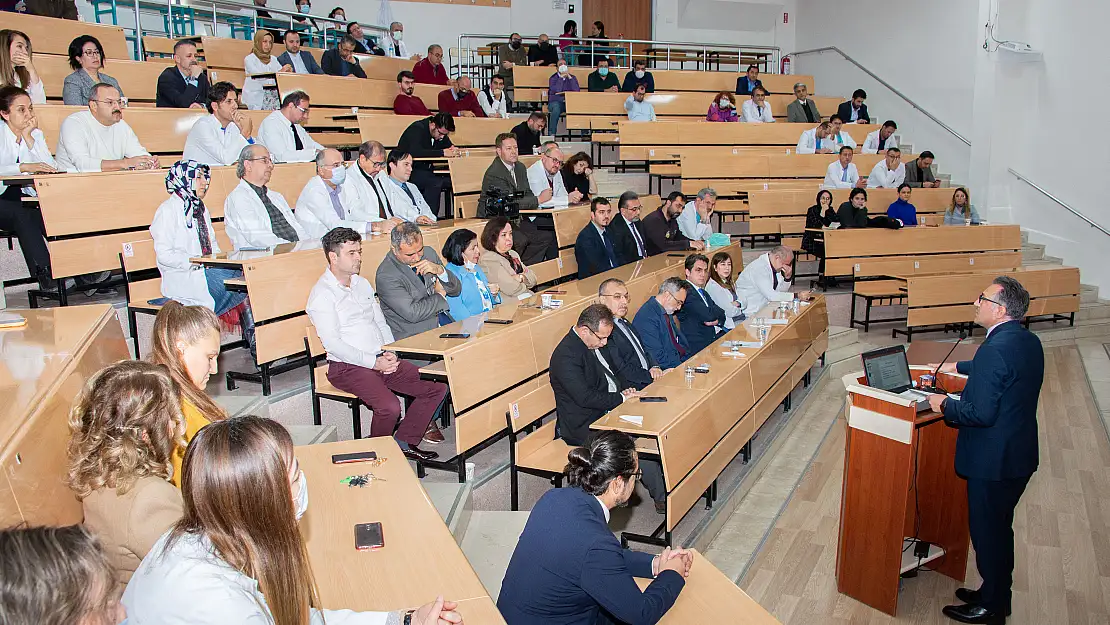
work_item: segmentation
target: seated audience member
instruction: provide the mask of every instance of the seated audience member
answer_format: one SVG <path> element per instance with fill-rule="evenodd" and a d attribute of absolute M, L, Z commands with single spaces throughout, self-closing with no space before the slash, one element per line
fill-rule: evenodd
<path fill-rule="evenodd" d="M 255 416 L 242 416 L 209 426 L 199 434 L 186 456 L 183 485 L 184 517 L 155 544 L 132 578 L 122 598 L 129 622 L 139 623 L 184 623 L 210 625 L 221 623 L 399 623 L 406 621 L 421 625 L 462 622 L 455 603 L 440 598 L 413 611 L 387 613 L 321 609 L 306 546 L 297 523 L 309 507 L 308 486 L 295 455 L 289 432 L 277 422 Z M 386 391 L 390 401 L 396 405 L 396 398 Z"/>
<path fill-rule="evenodd" d="M 517 140 L 518 152 L 531 155 L 538 154 L 538 149 L 542 141 L 541 136 L 545 130 L 546 124 L 544 116 L 542 112 L 536 111 L 530 114 L 527 119 L 514 126 L 511 131 Z"/>
<path fill-rule="evenodd" d="M 681 251 L 693 249 L 701 251 L 705 248 L 704 242 L 699 240 L 691 240 L 682 233 L 678 218 L 683 211 L 686 203 L 685 196 L 679 192 L 672 192 L 658 210 L 654 211 L 642 220 L 641 224 L 648 255 L 654 255 L 666 252 Z"/>
<path fill-rule="evenodd" d="M 40 129 L 31 99 L 27 92 L 18 87 L 7 85 L 0 88 L 0 175 L 15 175 L 23 173 L 53 173 L 59 170 Z M 30 276 L 37 279 L 41 289 L 46 290 L 53 288 L 49 251 L 44 240 L 44 227 L 39 209 L 23 204 L 21 187 L 17 185 L 9 186 L 0 183 L 0 229 L 16 235 Z"/>
<path fill-rule="evenodd" d="M 796 154 L 829 154 L 836 153 L 835 147 L 835 141 L 831 136 L 830 124 L 827 122 L 821 122 L 817 127 L 803 132 L 796 147 Z"/>
<path fill-rule="evenodd" d="M 887 216 L 898 221 L 904 226 L 918 226 L 916 208 L 910 201 L 912 194 L 912 188 L 907 184 L 903 183 L 898 186 L 898 197 L 887 209 Z"/>
<path fill-rule="evenodd" d="M 663 370 L 670 370 L 679 365 L 693 354 L 685 336 L 681 332 L 674 317 L 675 313 L 682 308 L 688 296 L 688 291 L 691 287 L 684 279 L 671 277 L 664 280 L 660 286 L 657 295 L 648 299 L 638 310 L 632 322 L 638 333 L 646 349 Z"/>
<path fill-rule="evenodd" d="M 742 110 L 741 121 L 748 123 L 774 123 L 775 120 L 772 113 L 770 104 L 766 103 L 767 91 L 761 87 L 757 87 L 751 94 L 751 98 L 743 103 Z"/>
<path fill-rule="evenodd" d="M 403 70 L 397 74 L 398 93 L 395 97 L 393 105 L 394 113 L 400 115 L 420 115 L 428 116 L 432 114 L 419 96 L 414 95 L 415 85 L 415 78 L 411 71 Z"/>
<path fill-rule="evenodd" d="M 788 105 L 787 110 L 789 123 L 817 123 L 821 122 L 821 116 L 814 101 L 808 97 L 808 88 L 805 83 L 799 82 L 794 85 L 793 91 L 796 99 Z"/>
<path fill-rule="evenodd" d="M 449 307 L 446 298 L 459 296 L 463 287 L 458 278 L 444 268 L 441 260 L 433 249 L 424 245 L 419 226 L 411 222 L 404 222 L 392 230 L 390 237 L 391 249 L 376 270 L 376 280 L 382 311 L 395 339 L 401 339 L 433 329 L 452 321 L 448 313 Z"/>
<path fill-rule="evenodd" d="M 364 212 L 358 208 L 359 197 L 357 191 L 352 184 L 346 184 L 348 171 L 344 163 L 342 154 L 334 148 L 326 148 L 318 153 L 315 161 L 316 175 L 308 181 L 298 197 L 295 212 L 295 216 L 308 238 L 317 239 L 322 238 L 328 231 L 339 227 L 350 228 L 362 234 L 373 231 L 370 220 L 357 218 Z"/>
<path fill-rule="evenodd" d="M 636 87 L 634 92 L 626 98 L 624 106 L 629 121 L 656 121 L 656 115 L 653 105 L 645 99 L 646 93 L 646 86 L 642 84 Z"/>
<path fill-rule="evenodd" d="M 127 616 L 120 602 L 120 590 L 115 582 L 113 563 L 92 531 L 79 524 L 61 527 L 34 527 L 18 526 L 0 530 L 0 550 L 5 556 L 0 562 L 0 578 L 5 582 L 0 588 L 0 612 L 5 622 L 15 625 L 63 625 L 105 623 L 122 623 Z"/>
<path fill-rule="evenodd" d="M 209 99 L 209 82 L 207 72 L 197 58 L 197 47 L 195 41 L 181 40 L 175 43 L 173 57 L 174 65 L 162 71 L 157 81 L 156 94 L 156 106 L 174 108 L 205 108 Z"/>
<path fill-rule="evenodd" d="M 538 37 L 537 43 L 529 46 L 528 51 L 528 61 L 531 66 L 556 66 L 558 62 L 558 48 L 550 42 L 549 36 L 545 33 L 541 33 Z"/>
<path fill-rule="evenodd" d="M 684 586 L 692 561 L 691 551 L 667 548 L 658 556 L 623 548 L 608 526 L 610 509 L 627 505 L 634 492 L 637 475 L 646 475 L 645 462 L 639 461 L 633 440 L 623 432 L 609 431 L 598 433 L 587 446 L 570 450 L 567 468 L 567 487 L 548 490 L 534 506 L 507 568 L 496 605 L 508 625 L 562 625 L 611 622 L 654 624 L 670 609 Z M 642 592 L 633 578 L 654 578 Z"/>
<path fill-rule="evenodd" d="M 563 154 L 556 143 L 552 141 L 544 144 L 540 159 L 527 168 L 529 188 L 536 196 L 541 208 L 560 206 L 579 203 L 583 198 L 581 192 L 576 189 L 568 193 L 561 170 L 563 163 Z"/>
<path fill-rule="evenodd" d="M 911 161 L 905 165 L 905 180 L 911 187 L 920 188 L 939 188 L 941 183 L 935 177 L 931 167 L 932 167 L 934 156 L 932 152 L 926 150 L 921 153 L 917 159 Z"/>
<path fill-rule="evenodd" d="M 732 257 L 726 252 L 722 251 L 714 254 L 709 263 L 709 278 L 704 289 L 713 301 L 725 313 L 724 329 L 729 330 L 735 328 L 738 322 L 742 322 L 745 318 L 741 302 L 737 293 L 734 279 Z"/>
<path fill-rule="evenodd" d="M 442 64 L 443 53 L 442 46 L 435 44 L 431 44 L 427 50 L 428 54 L 426 58 L 419 60 L 414 66 L 412 71 L 414 75 L 416 82 L 427 84 L 437 84 L 445 86 L 449 84 L 448 78 L 446 70 Z"/>
<path fill-rule="evenodd" d="M 606 346 L 601 349 L 608 363 L 613 363 L 617 377 L 631 384 L 634 388 L 641 390 L 665 373 L 655 360 L 651 353 L 646 350 L 638 332 L 626 318 L 629 306 L 629 292 L 624 282 L 617 278 L 608 278 L 599 285 L 599 301 L 608 308 L 613 316 L 614 331 L 610 334 Z"/>
<path fill-rule="evenodd" d="M 759 71 L 757 65 L 749 65 L 744 76 L 738 77 L 735 92 L 739 95 L 750 95 L 754 94 L 757 88 L 763 88 L 762 82 L 758 77 Z"/>
<path fill-rule="evenodd" d="M 378 141 L 368 141 L 360 144 L 356 161 L 347 167 L 347 171 L 345 185 L 354 189 L 358 197 L 349 215 L 352 219 L 370 222 L 371 232 L 388 233 L 403 220 L 394 213 L 391 194 L 388 187 L 387 156 L 384 146 Z"/>
<path fill-rule="evenodd" d="M 508 118 L 511 101 L 505 89 L 505 81 L 501 76 L 495 75 L 491 79 L 489 84 L 477 93 L 478 102 L 486 117 L 495 118 Z"/>
<path fill-rule="evenodd" d="M 494 305 L 501 303 L 498 284 L 490 284 L 484 272 L 477 264 L 482 252 L 479 246 L 477 234 L 466 228 L 460 228 L 449 235 L 441 250 L 443 257 L 447 262 L 446 268 L 457 277 L 463 288 L 457 297 L 448 297 L 449 312 L 456 321 L 493 310 Z"/>
<path fill-rule="evenodd" d="M 321 58 L 321 66 L 324 74 L 341 77 L 366 78 L 365 72 L 354 54 L 356 46 L 355 40 L 348 35 L 342 38 L 335 47 L 324 52 Z"/>
<path fill-rule="evenodd" d="M 514 87 L 513 68 L 517 66 L 527 67 L 529 63 L 527 51 L 523 46 L 522 36 L 515 32 L 510 35 L 509 43 L 499 45 L 497 49 L 498 70 L 495 75 L 502 78 L 507 89 L 512 92 Z"/>
<path fill-rule="evenodd" d="M 690 286 L 687 290 L 688 295 L 683 307 L 675 314 L 681 325 L 681 330 L 688 342 L 691 354 L 701 351 L 714 341 L 718 334 L 723 333 L 726 316 L 724 310 L 719 307 L 706 292 L 705 288 L 709 278 L 709 259 L 701 254 L 696 253 L 687 256 L 684 263 L 685 277 Z"/>
<path fill-rule="evenodd" d="M 688 239 L 695 241 L 704 241 L 707 245 L 710 237 L 713 233 L 712 218 L 717 198 L 715 190 L 707 187 L 700 190 L 695 199 L 686 203 L 678 217 L 678 221 L 681 232 Z"/>
<path fill-rule="evenodd" d="M 901 151 L 895 147 L 891 147 L 886 150 L 886 158 L 875 165 L 867 178 L 867 188 L 897 188 L 903 183 L 905 176 L 905 166 L 901 161 Z"/>
<path fill-rule="evenodd" d="M 597 195 L 597 184 L 594 177 L 591 157 L 585 152 L 578 152 L 563 164 L 561 172 L 562 178 L 565 188 L 569 191 L 576 191 L 581 194 L 581 199 L 585 200 Z"/>
<path fill-rule="evenodd" d="M 441 112 L 445 112 L 455 117 L 487 117 L 481 106 L 473 90 L 470 78 L 465 76 L 460 76 L 457 80 L 455 85 L 440 92 L 438 98 L 438 107 Z"/>
<path fill-rule="evenodd" d="M 97 85 L 92 90 L 86 110 L 69 115 L 61 124 L 56 155 L 58 167 L 71 172 L 89 172 L 154 169 L 158 167 L 158 159 L 152 156 L 140 143 L 133 130 L 123 119 L 123 105 L 118 91 L 110 85 Z"/>
<path fill-rule="evenodd" d="M 404 40 L 404 26 L 401 22 L 395 21 L 390 24 L 390 32 L 386 39 L 385 45 L 386 55 L 392 58 L 409 59 L 415 60 L 419 59 L 420 55 L 414 55 L 410 53 Z"/>
<path fill-rule="evenodd" d="M 565 92 L 580 92 L 580 87 L 577 77 L 570 72 L 566 59 L 559 57 L 557 71 L 549 77 L 548 98 L 548 106 L 549 116 L 547 125 L 553 135 L 557 134 L 560 118 L 566 106 Z"/>
<path fill-rule="evenodd" d="M 346 29 L 347 33 L 355 42 L 355 53 L 380 56 L 387 56 L 386 51 L 379 46 L 374 40 L 366 35 L 361 25 L 357 22 L 349 22 Z"/>
<path fill-rule="evenodd" d="M 576 39 L 578 35 L 577 30 L 577 23 L 573 20 L 566 20 L 564 24 L 563 32 L 558 41 L 558 46 L 561 54 L 566 47 L 579 43 Z"/>
<path fill-rule="evenodd" d="M 618 214 L 614 216 L 610 223 L 609 228 L 618 257 L 618 266 L 638 261 L 647 256 L 646 240 L 641 230 L 641 226 L 639 217 L 642 209 L 642 203 L 637 193 L 630 191 L 626 191 L 618 198 Z"/>
<path fill-rule="evenodd" d="M 405 221 L 414 222 L 419 225 L 431 224 L 436 222 L 436 215 L 428 205 L 418 188 L 410 181 L 413 171 L 413 157 L 398 147 L 390 152 L 387 158 L 390 184 L 388 188 L 390 193 L 389 200 L 396 217 Z"/>
<path fill-rule="evenodd" d="M 502 297 L 526 297 L 532 294 L 530 290 L 538 282 L 535 273 L 522 262 L 519 255 L 513 249 L 513 226 L 506 217 L 498 216 L 489 219 L 483 229 L 481 243 L 483 250 L 479 260 L 479 264 L 491 285 L 497 285 Z"/>
<path fill-rule="evenodd" d="M 771 302 L 786 302 L 794 300 L 794 294 L 791 292 L 794 254 L 790 248 L 780 245 L 761 255 L 746 266 L 737 278 L 735 288 L 746 315 L 755 316 L 766 305 Z M 809 291 L 803 291 L 798 295 L 804 299 L 809 296 Z"/>
<path fill-rule="evenodd" d="M 358 396 L 373 412 L 370 437 L 393 436 L 409 458 L 420 460 L 434 459 L 439 454 L 418 448 L 431 428 L 431 421 L 447 391 L 445 384 L 420 379 L 417 367 L 382 347 L 396 340 L 372 286 L 360 273 L 362 259 L 362 236 L 349 228 L 337 228 L 324 235 L 322 243 L 328 266 L 309 294 L 306 311 L 327 353 L 328 365 L 327 378 L 335 387 Z M 400 406 L 394 393 L 411 397 L 415 400 L 408 408 L 399 428 Z M 404 272 L 413 274 L 407 265 Z"/>
<path fill-rule="evenodd" d="M 633 63 L 634 70 L 626 72 L 622 86 L 621 91 L 629 93 L 634 92 L 637 86 L 643 84 L 647 93 L 655 93 L 654 79 L 652 74 L 646 70 L 647 62 L 643 59 L 636 59 Z"/>
<path fill-rule="evenodd" d="M 896 142 L 891 138 L 897 129 L 897 124 L 892 120 L 888 120 L 883 123 L 881 129 L 870 132 L 866 137 L 861 151 L 866 154 L 876 154 L 891 147 L 897 147 Z"/>
<path fill-rule="evenodd" d="M 826 188 L 842 188 L 846 189 L 856 187 L 863 188 L 866 184 L 866 178 L 860 178 L 856 166 L 852 161 L 854 154 L 852 148 L 845 146 L 840 148 L 839 157 L 828 166 L 822 186 Z"/>
<path fill-rule="evenodd" d="M 163 367 L 143 361 L 124 360 L 101 369 L 91 377 L 77 398 L 69 417 L 70 438 L 67 447 L 68 471 L 66 483 L 81 501 L 85 526 L 98 536 L 113 565 L 116 583 L 121 590 L 157 540 L 181 518 L 183 511 L 181 493 L 170 481 L 171 473 L 170 461 L 179 446 L 184 447 L 185 422 L 177 386 Z"/>
<path fill-rule="evenodd" d="M 811 230 L 818 230 L 829 226 L 837 220 L 836 212 L 833 206 L 833 199 L 832 192 L 827 189 L 821 189 L 816 196 L 815 204 L 807 209 L 805 228 L 801 243 L 801 249 L 819 258 L 820 260 L 819 275 L 824 275 L 825 254 L 823 237 L 819 237 Z"/>
<path fill-rule="evenodd" d="M 533 210 L 538 208 L 539 201 L 529 187 L 527 170 L 523 164 L 519 162 L 515 136 L 511 133 L 502 133 L 497 136 L 495 142 L 496 155 L 484 174 L 477 211 L 477 218 L 488 218 L 496 216 L 488 206 L 487 197 L 492 190 L 505 197 L 520 195 L 514 199 L 520 210 Z M 557 246 L 554 232 L 541 230 L 531 221 L 526 218 L 514 222 L 514 248 L 519 252 L 525 264 L 532 265 L 557 256 Z"/>
<path fill-rule="evenodd" d="M 854 149 L 858 146 L 850 134 L 842 131 L 843 123 L 843 119 L 838 115 L 832 115 L 829 121 L 830 127 L 829 138 L 835 143 L 834 150 L 844 146 L 850 147 Z"/>
<path fill-rule="evenodd" d="M 304 91 L 293 91 L 283 98 L 281 108 L 267 116 L 260 124 L 257 135 L 258 142 L 269 150 L 275 163 L 290 163 L 311 162 L 324 147 L 315 141 L 303 127 L 310 117 L 310 97 Z"/>
<path fill-rule="evenodd" d="M 591 220 L 578 234 L 574 248 L 574 252 L 580 280 L 612 269 L 620 265 L 620 260 L 608 228 L 613 216 L 613 210 L 608 200 L 603 197 L 595 197 L 591 203 Z"/>
<path fill-rule="evenodd" d="M 716 122 L 740 122 L 740 116 L 735 105 L 735 98 L 732 93 L 725 91 L 721 91 L 715 97 L 709 108 L 706 118 L 707 121 Z"/>
<path fill-rule="evenodd" d="M 296 74 L 314 74 L 321 75 L 325 73 L 309 51 L 301 49 L 301 38 L 299 32 L 292 30 L 286 30 L 283 36 L 285 51 L 278 56 L 278 62 L 283 66 L 291 66 Z"/>
<path fill-rule="evenodd" d="M 241 180 L 225 199 L 225 228 L 235 250 L 247 248 L 267 248 L 284 243 L 293 243 L 310 238 L 281 194 L 267 187 L 275 165 L 266 146 L 252 145 L 243 149 L 237 162 L 236 174 Z"/>
<path fill-rule="evenodd" d="M 245 74 L 242 93 L 243 104 L 250 110 L 266 110 L 274 108 L 272 95 L 270 107 L 266 105 L 267 96 L 264 80 L 251 77 L 255 75 L 273 74 L 293 71 L 292 65 L 283 65 L 276 56 L 272 54 L 275 40 L 274 34 L 267 30 L 260 29 L 254 34 L 252 51 L 243 58 Z"/>
<path fill-rule="evenodd" d="M 319 26 L 314 18 L 306 17 L 311 11 L 311 4 L 310 0 L 295 0 L 294 6 L 300 15 L 294 16 L 291 18 L 299 24 L 304 26 L 303 30 L 319 30 Z"/>
<path fill-rule="evenodd" d="M 9 86 L 20 88 L 26 91 L 34 104 L 46 104 L 46 96 L 43 82 L 34 65 L 31 41 L 25 33 L 9 29 L 2 29 L 0 33 L 0 49 L 3 58 L 0 58 L 0 87 Z"/>
<path fill-rule="evenodd" d="M 239 91 L 231 82 L 221 81 L 212 85 L 209 91 L 208 109 L 211 114 L 197 120 L 190 129 L 185 142 L 182 161 L 194 161 L 211 166 L 224 166 L 233 164 L 244 147 L 254 143 L 253 135 L 254 125 L 252 117 L 243 113 L 239 108 L 238 99 Z"/>
<path fill-rule="evenodd" d="M 407 127 L 398 140 L 397 148 L 409 154 L 415 159 L 454 157 L 459 155 L 459 149 L 452 144 L 449 135 L 455 131 L 455 123 L 452 116 L 444 112 L 438 112 L 425 119 L 414 121 Z M 411 181 L 421 192 L 429 207 L 434 207 L 433 214 L 438 212 L 442 190 L 446 183 L 445 178 L 434 173 L 430 162 L 423 161 L 414 163 Z"/>
<path fill-rule="evenodd" d="M 81 35 L 70 43 L 68 52 L 69 64 L 74 71 L 65 78 L 62 93 L 63 105 L 83 106 L 88 103 L 93 86 L 102 83 L 115 87 L 123 97 L 124 93 L 116 79 L 102 72 L 105 61 L 103 49 L 99 41 L 91 35 Z"/>
<path fill-rule="evenodd" d="M 272 18 L 271 14 L 267 11 L 260 9 L 251 10 L 247 8 L 246 13 L 249 16 L 256 16 L 259 18 Z M 266 7 L 267 3 L 267 0 L 254 0 L 254 6 L 261 7 Z"/>
<path fill-rule="evenodd" d="M 619 92 L 620 83 L 616 75 L 610 71 L 608 58 L 602 57 L 596 58 L 596 70 L 588 75 L 588 92 Z"/>
<path fill-rule="evenodd" d="M 867 96 L 863 89 L 856 89 L 853 93 L 851 100 L 843 102 L 839 105 L 837 114 L 847 123 L 870 123 L 870 118 L 868 113 L 866 104 L 864 102 Z"/>
<path fill-rule="evenodd" d="M 849 200 L 841 204 L 837 211 L 837 218 L 841 228 L 866 228 L 871 227 L 896 229 L 901 227 L 897 220 L 891 219 L 885 215 L 869 218 L 866 207 L 867 197 L 866 190 L 861 188 L 853 188 L 849 195 Z"/>
<path fill-rule="evenodd" d="M 974 206 L 970 202 L 969 193 L 965 188 L 961 187 L 954 191 L 951 204 L 946 210 L 944 216 L 944 225 L 964 225 L 981 224 L 981 219 Z"/>
<path fill-rule="evenodd" d="M 338 20 L 342 21 L 346 21 L 345 10 L 341 7 L 335 7 L 328 15 L 329 18 Z"/>

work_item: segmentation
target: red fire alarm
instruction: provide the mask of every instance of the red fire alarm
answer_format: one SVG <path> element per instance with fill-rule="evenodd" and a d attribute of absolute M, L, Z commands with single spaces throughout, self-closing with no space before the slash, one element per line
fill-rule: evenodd
<path fill-rule="evenodd" d="M 785 12 L 784 13 L 784 18 L 783 22 L 784 24 L 788 24 L 789 22 L 789 13 Z"/>

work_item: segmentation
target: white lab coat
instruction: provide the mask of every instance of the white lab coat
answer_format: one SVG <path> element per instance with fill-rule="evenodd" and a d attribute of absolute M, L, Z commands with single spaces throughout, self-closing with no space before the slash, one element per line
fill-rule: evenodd
<path fill-rule="evenodd" d="M 888 169 L 885 158 L 876 164 L 868 176 L 867 183 L 868 188 L 896 188 L 904 182 L 905 176 L 905 164 L 900 162 L 897 168 L 892 172 Z"/>
<path fill-rule="evenodd" d="M 428 217 L 432 222 L 436 222 L 436 217 L 418 188 L 410 182 L 403 183 L 411 193 L 412 197 L 399 187 L 402 183 L 387 176 L 382 182 L 384 188 L 390 192 L 390 201 L 393 207 L 395 216 L 404 220 L 415 222 L 416 218 L 421 215 Z"/>
<path fill-rule="evenodd" d="M 6 123 L 0 120 L 0 175 L 20 175 L 20 163 L 41 163 L 56 167 L 56 161 L 50 153 L 48 145 L 41 130 L 37 129 L 32 130 L 31 135 L 35 146 L 29 150 L 25 141 L 15 135 Z M 0 193 L 5 192 L 7 186 L 0 182 Z"/>
<path fill-rule="evenodd" d="M 847 146 L 856 149 L 857 145 L 851 135 L 843 131 L 842 131 L 836 135 L 832 135 L 828 138 L 835 143 L 834 150 L 839 150 L 840 147 Z"/>
<path fill-rule="evenodd" d="M 742 307 L 746 315 L 750 316 L 754 315 L 764 306 L 770 302 L 791 301 L 794 297 L 790 291 L 793 282 L 783 280 L 780 274 L 777 288 L 773 287 L 773 271 L 770 261 L 769 253 L 765 253 L 746 266 L 736 280 L 735 289 L 742 303 Z"/>
<path fill-rule="evenodd" d="M 182 156 L 183 160 L 191 160 L 213 166 L 223 166 L 235 164 L 242 150 L 249 143 L 235 123 L 230 121 L 226 127 L 222 127 L 216 116 L 211 114 L 196 120 L 187 137 Z"/>
<path fill-rule="evenodd" d="M 213 309 L 214 301 L 208 289 L 204 268 L 191 263 L 189 259 L 201 256 L 203 252 L 199 240 L 196 222 L 191 215 L 185 215 L 185 203 L 176 195 L 171 195 L 158 207 L 149 230 L 154 242 L 157 265 L 162 278 L 161 285 L 162 295 L 188 305 L 198 305 Z M 214 232 L 210 215 L 206 207 L 204 218 L 211 240 L 213 254 L 221 251 Z"/>
<path fill-rule="evenodd" d="M 705 290 L 710 296 L 713 301 L 724 311 L 726 316 L 724 329 L 732 329 L 736 327 L 737 319 L 743 313 L 742 302 L 738 299 L 739 307 L 734 305 L 732 294 L 727 288 L 710 279 L 707 283 Z"/>
<path fill-rule="evenodd" d="M 260 198 L 247 182 L 241 181 L 229 194 L 225 202 L 225 220 L 226 232 L 230 239 L 235 250 L 247 247 L 269 247 L 288 242 L 274 234 L 269 216 Z M 274 190 L 267 188 L 268 197 L 297 233 L 300 240 L 311 238 L 296 218 L 292 210 L 282 195 Z"/>
<path fill-rule="evenodd" d="M 71 172 L 100 172 L 102 160 L 116 160 L 138 156 L 149 155 L 148 151 L 142 146 L 134 132 L 124 119 L 110 126 L 103 126 L 88 109 L 68 116 L 62 123 L 60 130 L 56 157 L 59 167 Z"/>
<path fill-rule="evenodd" d="M 46 104 L 47 100 L 43 81 L 41 79 L 27 87 L 21 85 L 19 75 L 13 76 L 15 82 L 14 85 L 23 88 L 28 94 L 33 104 Z"/>
<path fill-rule="evenodd" d="M 482 109 L 489 118 L 508 118 L 507 104 L 508 99 L 503 89 L 500 100 L 491 100 L 484 89 L 478 91 L 477 98 Z"/>
<path fill-rule="evenodd" d="M 855 163 L 849 163 L 847 169 L 847 176 L 844 175 L 845 169 L 841 167 L 839 159 L 832 162 L 827 169 L 826 175 L 821 188 L 830 189 L 850 189 L 856 186 L 856 182 L 860 179 Z"/>
<path fill-rule="evenodd" d="M 878 154 L 880 137 L 879 136 L 881 129 L 873 131 L 866 136 L 862 149 L 862 153 L 869 154 Z M 888 149 L 891 147 L 897 147 L 897 143 L 893 134 L 887 140 L 884 149 Z"/>
<path fill-rule="evenodd" d="M 296 131 L 302 142 L 302 149 L 297 151 L 290 127 L 294 125 L 278 110 L 267 116 L 259 126 L 257 133 L 258 141 L 269 150 L 274 161 L 283 163 L 300 162 L 309 162 L 315 159 L 317 152 L 326 148 L 314 140 L 300 125 L 296 125 Z"/>
<path fill-rule="evenodd" d="M 711 223 L 700 222 L 694 200 L 687 202 L 677 219 L 681 233 L 688 239 L 707 241 L 713 233 L 713 229 Z"/>
<path fill-rule="evenodd" d="M 272 617 L 257 581 L 249 577 L 217 556 L 214 547 L 206 537 L 194 534 L 185 534 L 166 551 L 168 532 L 162 536 L 143 560 L 128 584 L 121 600 L 126 610 L 128 625 L 192 625 L 255 624 L 272 623 Z M 325 618 L 328 625 L 386 625 L 390 614 L 386 612 L 356 612 L 349 610 L 325 610 L 310 608 L 310 625 L 323 625 Z"/>
<path fill-rule="evenodd" d="M 385 36 L 384 47 L 388 57 L 405 59 L 409 59 L 412 55 L 410 54 L 404 41 L 396 42 L 393 39 L 391 35 Z"/>
<path fill-rule="evenodd" d="M 765 101 L 760 112 L 753 100 L 749 99 L 742 103 L 741 108 L 741 121 L 748 123 L 773 123 L 775 120 L 771 111 L 771 107 L 770 103 Z"/>
<path fill-rule="evenodd" d="M 318 174 L 310 179 L 301 192 L 296 205 L 296 217 L 310 238 L 317 239 L 321 238 L 329 231 L 337 227 L 347 227 L 363 234 L 369 230 L 369 222 L 351 217 L 353 213 L 361 214 L 365 211 L 355 210 L 359 201 L 358 193 L 347 180 L 340 188 L 339 198 L 345 214 L 341 219 L 334 209 L 327 184 Z"/>
<path fill-rule="evenodd" d="M 551 180 L 550 188 L 547 171 L 543 168 L 542 158 L 534 162 L 527 170 L 528 183 L 531 190 L 537 197 L 544 191 L 551 188 L 553 192 L 552 199 L 540 205 L 541 208 L 547 208 L 567 205 L 569 201 L 569 194 L 566 188 L 560 171 L 555 173 Z"/>
<path fill-rule="evenodd" d="M 350 210 L 350 219 L 369 222 L 383 221 L 379 208 L 379 196 L 388 201 L 385 212 L 387 218 L 393 216 L 392 207 L 392 197 L 388 191 L 388 176 L 384 170 L 374 176 L 379 188 L 379 193 L 375 194 L 358 165 L 357 160 L 347 167 L 346 181 L 343 186 L 352 188 L 358 196 L 355 205 Z"/>
<path fill-rule="evenodd" d="M 253 52 L 244 57 L 244 68 L 246 76 L 243 83 L 242 100 L 249 110 L 262 110 L 264 101 L 264 88 L 263 81 L 251 77 L 251 75 L 264 74 L 275 74 L 282 68 L 282 64 L 278 61 L 277 55 L 271 55 L 270 63 L 263 63 Z"/>
<path fill-rule="evenodd" d="M 818 148 L 817 143 L 816 128 L 803 132 L 796 147 L 796 154 L 815 154 Z M 820 147 L 823 148 L 835 149 L 834 141 L 830 137 L 826 137 L 820 141 Z"/>

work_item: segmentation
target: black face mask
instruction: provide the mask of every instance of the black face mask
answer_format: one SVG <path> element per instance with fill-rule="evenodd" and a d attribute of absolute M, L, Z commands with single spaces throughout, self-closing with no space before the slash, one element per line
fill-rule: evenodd
<path fill-rule="evenodd" d="M 543 42 L 539 42 L 538 45 L 540 49 L 545 49 L 549 47 L 550 43 L 545 41 Z"/>
<path fill-rule="evenodd" d="M 511 43 L 511 47 L 514 49 L 519 49 L 521 45 L 521 41 L 515 40 L 514 39 Z"/>

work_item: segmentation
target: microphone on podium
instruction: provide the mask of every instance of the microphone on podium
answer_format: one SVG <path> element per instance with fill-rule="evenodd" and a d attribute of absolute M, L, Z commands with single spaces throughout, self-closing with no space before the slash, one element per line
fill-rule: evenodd
<path fill-rule="evenodd" d="M 966 330 L 960 330 L 958 340 L 954 343 L 952 347 L 936 368 L 932 373 L 933 384 L 931 386 L 923 388 L 922 390 L 933 393 L 939 393 L 943 394 L 947 392 L 938 386 L 937 381 L 938 380 L 937 376 L 941 367 L 945 364 L 948 359 L 963 340 L 967 339 L 968 333 Z"/>

